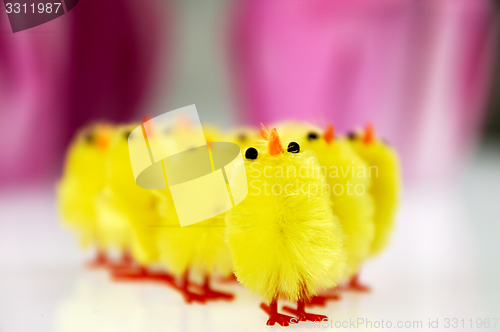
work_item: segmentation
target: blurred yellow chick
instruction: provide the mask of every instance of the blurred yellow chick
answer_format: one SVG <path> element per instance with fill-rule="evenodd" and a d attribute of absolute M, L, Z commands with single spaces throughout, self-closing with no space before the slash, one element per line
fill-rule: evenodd
<path fill-rule="evenodd" d="M 335 138 L 333 125 L 328 125 L 325 131 L 308 123 L 289 122 L 277 125 L 280 135 L 287 141 L 294 140 L 299 143 L 303 150 L 312 150 L 316 155 L 324 173 L 328 184 L 325 188 L 329 191 L 334 213 L 339 219 L 346 237 L 345 244 L 348 268 L 344 279 L 353 281 L 348 286 L 352 289 L 367 291 L 367 287 L 360 284 L 357 275 L 361 265 L 369 256 L 375 233 L 373 217 L 374 213 L 374 201 L 370 194 L 371 181 L 365 173 L 367 165 L 357 154 L 350 145 Z"/>
<path fill-rule="evenodd" d="M 181 284 L 179 288 L 188 303 L 194 301 L 203 302 L 207 300 L 220 299 L 231 300 L 234 295 L 216 291 L 211 288 L 212 277 L 216 275 L 227 278 L 232 275 L 232 265 L 229 251 L 225 241 L 225 223 L 223 213 L 192 225 L 181 227 L 170 191 L 166 190 L 154 190 L 155 194 L 160 198 L 159 209 L 161 216 L 160 227 L 159 225 L 157 243 L 159 254 L 159 262 L 172 273 L 181 279 Z M 182 163 L 198 153 L 197 158 L 206 158 L 205 162 L 210 162 L 209 150 L 205 147 L 191 148 L 198 144 L 196 136 L 190 134 L 190 130 L 196 130 L 186 126 L 182 131 L 174 134 L 180 151 L 185 151 L 164 160 L 164 165 L 167 170 L 170 163 Z M 219 140 L 221 134 L 213 128 L 209 129 L 205 125 L 204 130 L 207 142 Z M 195 158 L 192 162 L 185 164 L 183 171 L 184 175 L 192 175 L 191 171 L 195 172 L 199 171 L 197 163 L 201 160 Z M 200 288 L 201 293 L 193 290 L 194 283 L 189 279 L 193 277 L 203 278 L 203 284 Z M 193 202 L 193 209 L 196 209 L 197 202 Z M 166 170 L 168 181 L 172 180 Z M 224 211 L 223 206 L 220 211 Z"/>
<path fill-rule="evenodd" d="M 389 146 L 380 139 L 376 137 L 373 124 L 369 124 L 362 134 L 351 133 L 343 140 L 351 145 L 359 156 L 365 161 L 368 167 L 366 171 L 372 181 L 372 185 L 370 190 L 375 203 L 374 221 L 375 225 L 375 237 L 371 247 L 371 255 L 375 255 L 381 252 L 387 245 L 394 226 L 395 218 L 398 205 L 401 185 L 401 175 L 399 159 L 396 152 Z"/>
<path fill-rule="evenodd" d="M 124 252 L 129 250 L 135 262 L 139 264 L 140 269 L 135 271 L 115 271 L 114 276 L 123 278 L 144 277 L 148 276 L 146 266 L 156 261 L 158 257 L 158 252 L 156 244 L 156 230 L 155 225 L 159 223 L 158 199 L 151 190 L 145 189 L 136 185 L 130 161 L 128 144 L 133 144 L 137 140 L 143 141 L 143 137 L 134 137 L 132 132 L 139 124 L 134 124 L 117 126 L 114 131 L 109 150 L 107 161 L 107 183 L 98 199 L 99 225 L 104 235 L 107 246 L 114 247 Z"/>
<path fill-rule="evenodd" d="M 97 246 L 97 255 L 93 265 L 105 265 L 107 261 L 104 247 L 102 247 L 98 229 L 95 202 L 97 196 L 102 190 L 106 183 L 106 161 L 112 130 L 111 125 L 106 123 L 97 123 L 84 128 L 78 132 L 75 138 L 70 145 L 66 157 L 62 176 L 57 185 L 57 202 L 59 213 L 64 224 L 77 232 L 81 245 L 85 248 L 92 244 Z"/>
<path fill-rule="evenodd" d="M 230 254 L 226 244 L 224 235 L 225 225 L 223 214 L 192 225 L 181 227 L 176 214 L 172 199 L 168 190 L 157 190 L 156 192 L 162 201 L 160 207 L 163 217 L 160 225 L 157 243 L 159 251 L 159 260 L 168 270 L 181 279 L 180 289 L 187 303 L 194 301 L 202 302 L 213 299 L 220 299 L 231 300 L 234 295 L 213 290 L 211 286 L 212 276 L 219 276 L 227 278 L 232 275 L 232 266 Z M 194 283 L 190 281 L 192 277 L 204 279 L 201 288 L 201 293 L 191 290 Z"/>
<path fill-rule="evenodd" d="M 269 314 L 267 325 L 279 324 L 283 326 L 288 326 L 292 317 L 278 313 L 277 305 L 278 297 L 297 302 L 297 310 L 287 307 L 283 308 L 294 315 L 301 321 L 307 320 L 314 321 L 326 318 L 322 315 L 305 313 L 305 305 L 318 291 L 333 287 L 345 274 L 346 255 L 343 245 L 343 234 L 338 220 L 332 212 L 331 201 L 327 192 L 321 193 L 321 187 L 327 182 L 319 170 L 319 164 L 313 151 L 303 150 L 297 142 L 286 142 L 282 145 L 277 131 L 275 129 L 265 134 L 265 141 L 244 151 L 244 162 L 238 163 L 233 167 L 246 167 L 249 191 L 244 201 L 226 213 L 226 236 L 233 259 L 234 272 L 239 282 L 252 291 L 262 296 L 271 305 L 261 304 L 261 308 Z"/>
<path fill-rule="evenodd" d="M 240 126 L 242 127 L 237 127 L 229 131 L 224 138 L 224 142 L 225 141 L 237 144 L 241 149 L 243 151 L 255 142 L 259 135 L 259 131 L 255 128 L 250 126 Z"/>
<path fill-rule="evenodd" d="M 219 128 L 214 125 L 210 124 L 202 124 L 202 126 L 205 138 L 207 142 L 216 142 L 223 141 L 224 134 Z"/>

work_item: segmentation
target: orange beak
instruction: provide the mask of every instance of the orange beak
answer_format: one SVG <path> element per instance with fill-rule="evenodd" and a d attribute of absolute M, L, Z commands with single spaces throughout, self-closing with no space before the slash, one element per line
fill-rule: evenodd
<path fill-rule="evenodd" d="M 334 135 L 334 127 L 332 124 L 328 124 L 327 126 L 324 134 L 323 137 L 327 143 L 328 144 L 329 144 L 333 141 Z"/>
<path fill-rule="evenodd" d="M 145 124 L 150 120 L 153 119 L 151 116 L 147 115 L 142 120 L 141 125 L 142 123 L 143 134 L 146 139 L 147 146 L 149 147 L 149 142 L 147 138 L 148 137 L 147 133 L 149 133 L 151 137 L 152 136 L 155 134 L 154 128 L 154 124 L 152 123 Z M 147 129 L 146 131 L 146 127 L 147 125 Z"/>
<path fill-rule="evenodd" d="M 110 143 L 110 138 L 108 134 L 102 130 L 101 130 L 97 132 L 96 137 L 96 146 L 102 151 L 104 151 L 109 147 Z"/>
<path fill-rule="evenodd" d="M 364 134 L 363 138 L 363 142 L 366 144 L 370 144 L 374 142 L 375 140 L 375 128 L 373 123 L 371 122 L 366 125 Z"/>
<path fill-rule="evenodd" d="M 277 131 L 274 127 L 269 134 L 268 141 L 268 151 L 270 155 L 275 156 L 282 154 L 284 151 Z"/>

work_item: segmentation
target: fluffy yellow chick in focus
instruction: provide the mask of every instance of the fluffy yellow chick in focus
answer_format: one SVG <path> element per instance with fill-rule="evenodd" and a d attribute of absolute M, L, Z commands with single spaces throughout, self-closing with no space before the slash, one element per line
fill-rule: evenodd
<path fill-rule="evenodd" d="M 95 200 L 106 184 L 106 161 L 112 130 L 111 125 L 106 123 L 97 123 L 84 128 L 78 132 L 76 136 L 69 146 L 64 165 L 63 174 L 57 185 L 57 202 L 59 213 L 64 224 L 73 230 L 78 234 L 80 244 L 85 248 L 94 244 L 97 248 L 97 255 L 91 266 L 105 266 L 108 262 L 105 252 L 105 248 L 101 246 L 101 239 L 98 232 Z"/>
<path fill-rule="evenodd" d="M 277 131 L 274 129 L 265 135 L 265 141 L 261 144 L 250 147 L 244 152 L 244 162 L 235 164 L 235 167 L 246 167 L 249 191 L 244 201 L 226 213 L 226 236 L 233 259 L 234 272 L 239 282 L 252 291 L 263 297 L 271 305 L 261 304 L 261 308 L 269 314 L 267 325 L 279 324 L 287 327 L 292 319 L 303 321 L 308 320 L 313 321 L 325 319 L 327 316 L 306 313 L 305 308 L 306 303 L 321 290 L 333 287 L 345 274 L 346 255 L 343 243 L 344 236 L 338 220 L 332 212 L 331 201 L 327 192 L 321 194 L 321 186 L 327 182 L 319 170 L 319 164 L 316 157 L 312 151 L 304 151 L 297 142 L 286 142 L 282 145 Z M 296 318 L 278 313 L 278 298 L 297 302 L 297 309 L 286 307 L 283 309 L 293 314 Z"/>
<path fill-rule="evenodd" d="M 367 165 L 357 154 L 350 145 L 335 138 L 333 125 L 328 125 L 325 131 L 308 123 L 298 123 L 291 122 L 278 125 L 278 129 L 282 137 L 286 140 L 296 140 L 304 150 L 312 150 L 316 155 L 326 177 L 334 214 L 338 217 L 346 236 L 345 245 L 348 259 L 345 280 L 350 280 L 349 289 L 366 291 L 370 289 L 359 283 L 357 275 L 363 262 L 369 257 L 375 233 L 374 217 L 374 201 L 370 194 L 371 181 L 365 172 Z"/>
<path fill-rule="evenodd" d="M 369 124 L 362 134 L 351 133 L 343 140 L 349 143 L 360 157 L 365 161 L 368 166 L 367 171 L 372 181 L 372 185 L 370 190 L 375 203 L 374 221 L 375 225 L 375 237 L 370 250 L 371 255 L 375 255 L 381 252 L 387 245 L 394 227 L 397 208 L 399 203 L 399 199 L 401 184 L 401 173 L 399 159 L 396 152 L 389 146 L 376 136 L 373 124 Z"/>

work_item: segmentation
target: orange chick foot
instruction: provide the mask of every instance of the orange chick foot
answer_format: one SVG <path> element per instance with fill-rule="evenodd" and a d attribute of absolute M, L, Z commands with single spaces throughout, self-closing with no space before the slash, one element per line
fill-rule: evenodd
<path fill-rule="evenodd" d="M 193 302 L 203 303 L 203 305 L 206 301 L 206 299 L 204 295 L 198 294 L 190 291 L 186 289 L 182 289 L 182 288 L 178 290 L 180 290 L 183 296 L 186 303 L 190 304 Z"/>
<path fill-rule="evenodd" d="M 327 301 L 338 301 L 342 298 L 340 296 L 337 292 L 336 294 L 327 294 L 314 296 L 304 304 L 307 306 L 325 306 Z"/>
<path fill-rule="evenodd" d="M 109 264 L 108 260 L 105 254 L 101 253 L 98 253 L 95 258 L 91 261 L 86 264 L 86 267 L 90 269 L 104 268 L 108 266 Z"/>
<path fill-rule="evenodd" d="M 206 300 L 215 300 L 220 299 L 230 301 L 234 299 L 234 295 L 230 293 L 226 293 L 213 290 L 209 288 L 205 288 L 205 286 L 203 289 L 204 293 L 203 295 L 205 296 Z"/>
<path fill-rule="evenodd" d="M 371 290 L 372 289 L 368 286 L 363 284 L 359 281 L 359 276 L 357 275 L 355 275 L 349 282 L 345 288 L 347 290 L 355 291 L 360 292 L 370 292 Z"/>
<path fill-rule="evenodd" d="M 206 276 L 205 274 L 204 282 L 201 288 L 206 299 L 207 300 L 216 300 L 220 299 L 229 301 L 233 300 L 234 296 L 234 295 L 230 293 L 226 293 L 213 290 L 210 286 L 210 282 L 211 278 L 208 274 Z"/>
<path fill-rule="evenodd" d="M 308 313 L 305 312 L 305 301 L 302 300 L 297 302 L 297 309 L 293 309 L 293 308 L 287 306 L 283 307 L 283 310 L 292 314 L 296 317 L 298 321 L 305 321 L 320 322 L 324 320 L 328 320 L 327 316 L 323 315 Z"/>
<path fill-rule="evenodd" d="M 324 320 L 328 320 L 328 317 L 324 315 L 315 314 L 309 313 L 304 312 L 306 311 L 302 311 L 286 306 L 282 308 L 284 309 L 283 310 L 292 314 L 296 317 L 298 321 L 303 321 L 320 322 Z"/>
<path fill-rule="evenodd" d="M 149 279 L 151 275 L 149 271 L 144 267 L 135 267 L 133 268 L 115 269 L 111 271 L 111 277 L 116 281 L 139 281 L 147 279 Z"/>
<path fill-rule="evenodd" d="M 148 279 L 154 281 L 162 282 L 176 287 L 175 281 L 175 277 L 172 275 L 168 273 L 164 272 L 148 272 Z"/>
<path fill-rule="evenodd" d="M 281 326 L 289 326 L 292 321 L 294 317 L 283 314 L 281 314 L 276 311 L 271 309 L 271 307 L 264 303 L 261 303 L 260 307 L 269 315 L 269 319 L 266 323 L 267 326 L 273 326 L 277 323 Z"/>
<path fill-rule="evenodd" d="M 136 267 L 135 266 L 134 260 L 132 257 L 128 252 L 124 252 L 119 262 L 113 262 L 115 263 L 108 262 L 108 268 L 113 271 L 111 272 L 122 270 L 128 270 Z"/>

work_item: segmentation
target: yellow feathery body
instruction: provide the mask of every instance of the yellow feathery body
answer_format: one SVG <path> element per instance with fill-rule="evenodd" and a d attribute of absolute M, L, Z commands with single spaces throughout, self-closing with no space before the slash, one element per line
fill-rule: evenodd
<path fill-rule="evenodd" d="M 257 160 L 245 159 L 242 163 L 236 163 L 234 167 L 246 167 L 249 191 L 244 201 L 226 213 L 226 236 L 232 256 L 235 274 L 239 282 L 268 301 L 278 296 L 294 301 L 309 298 L 321 290 L 335 286 L 344 274 L 346 256 L 343 245 L 343 235 L 340 224 L 332 212 L 331 203 L 328 193 L 318 194 L 325 179 L 317 168 L 319 165 L 313 152 L 305 151 L 295 154 L 285 152 L 279 156 L 269 155 L 261 145 Z"/>
<path fill-rule="evenodd" d="M 95 203 L 96 195 L 103 189 L 106 180 L 105 163 L 107 151 L 102 145 L 98 144 L 97 136 L 102 137 L 107 136 L 110 129 L 109 125 L 105 124 L 97 124 L 84 128 L 78 133 L 69 148 L 67 153 L 62 177 L 57 184 L 57 202 L 59 213 L 64 224 L 68 226 L 78 233 L 80 243 L 84 248 L 97 240 L 97 235 Z"/>
<path fill-rule="evenodd" d="M 232 274 L 232 266 L 230 254 L 225 241 L 225 223 L 223 214 L 189 226 L 181 227 L 179 223 L 171 195 L 168 190 L 156 190 L 155 192 L 161 199 L 159 207 L 162 217 L 161 223 L 158 228 L 158 238 L 157 242 L 159 253 L 159 261 L 165 265 L 170 271 L 179 276 L 184 274 L 188 269 L 194 273 L 200 276 L 217 274 L 226 277 Z"/>
<path fill-rule="evenodd" d="M 356 138 L 352 140 L 345 138 L 341 140 L 346 144 L 351 145 L 356 152 L 366 163 L 368 167 L 366 173 L 371 178 L 372 184 L 370 191 L 374 200 L 375 206 L 374 216 L 375 232 L 375 237 L 371 249 L 371 255 L 375 255 L 381 252 L 385 248 L 389 241 L 390 235 L 393 231 L 396 213 L 399 202 L 399 198 L 401 183 L 401 175 L 399 159 L 395 151 L 389 146 L 380 140 L 376 139 L 372 142 L 366 143 L 360 138 Z"/>
<path fill-rule="evenodd" d="M 115 129 L 111 144 L 108 159 L 108 173 L 107 184 L 99 199 L 99 210 L 100 214 L 99 223 L 105 238 L 105 245 L 115 247 L 124 250 L 129 249 L 133 258 L 141 265 L 146 265 L 155 261 L 158 255 L 156 243 L 156 230 L 155 225 L 159 223 L 158 199 L 150 190 L 142 188 L 136 185 L 132 170 L 129 154 L 128 142 L 131 131 L 136 128 L 139 124 L 119 126 Z M 135 140 L 132 136 L 129 140 Z"/>
<path fill-rule="evenodd" d="M 155 194 L 160 198 L 159 210 L 162 218 L 158 230 L 157 246 L 159 253 L 159 261 L 167 267 L 170 271 L 179 276 L 184 274 L 188 270 L 200 276 L 217 274 L 223 276 L 229 276 L 232 272 L 232 266 L 229 251 L 226 244 L 224 235 L 225 227 L 224 216 L 220 215 L 189 226 L 181 227 L 177 215 L 172 197 L 168 189 L 166 190 L 155 190 Z M 181 152 L 197 145 L 191 138 L 196 136 L 190 133 L 192 128 L 188 127 L 179 129 L 171 138 L 179 148 Z M 219 141 L 223 140 L 223 134 L 217 129 L 208 125 L 203 125 L 205 139 L 209 142 Z M 193 208 L 196 209 L 196 202 L 193 202 Z M 180 156 L 173 156 L 174 160 Z M 191 153 L 189 150 L 182 153 Z"/>
<path fill-rule="evenodd" d="M 375 234 L 374 218 L 374 201 L 370 193 L 371 181 L 365 172 L 367 165 L 357 154 L 349 144 L 333 138 L 328 143 L 323 137 L 324 131 L 314 126 L 306 123 L 285 123 L 277 126 L 280 134 L 285 142 L 296 141 L 306 150 L 314 151 L 325 175 L 328 185 L 325 190 L 329 190 L 334 213 L 339 219 L 346 237 L 345 244 L 348 268 L 346 272 L 346 278 L 350 278 L 358 272 L 361 264 L 370 256 L 371 249 Z"/>

